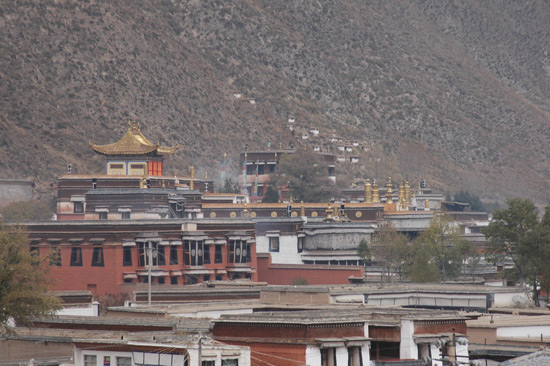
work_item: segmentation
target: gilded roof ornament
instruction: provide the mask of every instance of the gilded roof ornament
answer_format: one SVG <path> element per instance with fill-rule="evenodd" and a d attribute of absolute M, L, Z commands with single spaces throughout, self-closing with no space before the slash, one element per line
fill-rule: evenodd
<path fill-rule="evenodd" d="M 160 143 L 154 144 L 149 141 L 142 133 L 140 127 L 140 123 L 135 121 L 128 121 L 129 126 L 127 132 L 123 135 L 121 139 L 114 143 L 103 145 L 96 145 L 89 142 L 91 148 L 98 153 L 106 155 L 143 155 L 156 152 L 159 155 L 170 155 L 174 153 L 178 147 L 173 147 L 161 146 Z"/>

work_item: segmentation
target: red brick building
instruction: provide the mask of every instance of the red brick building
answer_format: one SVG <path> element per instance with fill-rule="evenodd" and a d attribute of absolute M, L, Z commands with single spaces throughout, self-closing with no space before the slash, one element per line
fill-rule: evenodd
<path fill-rule="evenodd" d="M 149 274 L 149 248 L 151 248 L 151 283 L 155 285 L 179 285 L 196 283 L 206 281 L 245 278 L 257 280 L 254 223 L 246 220 L 205 220 L 168 220 L 133 220 L 32 222 L 25 225 L 29 234 L 30 250 L 44 257 L 49 256 L 50 268 L 50 275 L 56 279 L 54 290 L 90 290 L 94 295 L 99 296 L 109 293 L 115 294 L 121 291 L 130 292 L 133 286 L 148 282 Z"/>

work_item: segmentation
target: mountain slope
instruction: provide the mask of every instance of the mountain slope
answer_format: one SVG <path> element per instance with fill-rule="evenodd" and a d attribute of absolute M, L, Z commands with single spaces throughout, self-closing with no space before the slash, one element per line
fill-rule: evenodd
<path fill-rule="evenodd" d="M 547 22 L 550 17 L 550 3 L 543 1 L 412 1 L 291 1 L 245 0 L 236 2 L 214 1 L 84 1 L 7 1 L 0 3 L 0 139 L 1 166 L 3 177 L 34 177 L 45 191 L 54 177 L 64 172 L 65 163 L 73 163 L 79 172 L 102 171 L 102 159 L 91 152 L 86 142 L 109 143 L 121 136 L 129 119 L 141 121 L 146 135 L 165 144 L 182 146 L 170 162 L 169 174 L 186 174 L 191 163 L 216 176 L 221 155 L 226 152 L 236 175 L 238 154 L 247 142 L 251 148 L 264 147 L 268 140 L 275 144 L 300 143 L 287 128 L 287 117 L 296 116 L 296 136 L 314 126 L 320 129 L 320 137 L 308 140 L 337 152 L 329 139 L 335 134 L 349 140 L 358 140 L 366 149 L 353 152 L 361 156 L 359 165 L 338 167 L 350 176 L 419 180 L 423 176 L 433 186 L 445 191 L 472 190 L 487 200 L 500 200 L 509 195 L 523 195 L 547 202 L 550 165 L 546 148 L 549 144 L 550 37 Z M 236 90 L 257 103 L 233 97 Z"/>

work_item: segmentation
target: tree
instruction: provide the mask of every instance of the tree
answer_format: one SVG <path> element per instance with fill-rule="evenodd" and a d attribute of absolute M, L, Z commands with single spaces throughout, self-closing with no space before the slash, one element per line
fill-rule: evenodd
<path fill-rule="evenodd" d="M 268 186 L 265 193 L 263 198 L 262 199 L 262 203 L 277 203 L 279 200 L 279 196 L 277 192 L 270 186 Z"/>
<path fill-rule="evenodd" d="M 278 171 L 274 180 L 276 185 L 280 187 L 287 186 L 291 195 L 296 201 L 313 202 L 319 202 L 328 201 L 334 188 L 334 185 L 328 176 L 328 167 L 321 154 L 316 153 L 308 149 L 300 150 L 293 154 L 286 154 L 281 157 L 278 166 Z"/>
<path fill-rule="evenodd" d="M 399 233 L 395 227 L 390 223 L 383 223 L 373 237 L 371 249 L 374 260 L 381 263 L 384 269 L 383 281 L 384 277 L 388 282 L 391 282 L 392 273 L 398 272 L 401 279 L 402 270 L 410 251 L 408 238 L 403 234 Z"/>
<path fill-rule="evenodd" d="M 0 329 L 7 329 L 9 320 L 13 318 L 18 324 L 30 324 L 32 317 L 48 316 L 53 315 L 58 308 L 60 303 L 59 298 L 47 292 L 50 282 L 46 274 L 47 268 L 46 258 L 42 259 L 38 256 L 30 253 L 26 245 L 27 241 L 25 234 L 20 227 L 12 226 L 7 227 L 2 225 L 0 229 Z"/>
<path fill-rule="evenodd" d="M 366 239 L 361 239 L 357 248 L 357 254 L 361 259 L 365 265 L 371 262 L 371 250 Z"/>
<path fill-rule="evenodd" d="M 539 287 L 541 278 L 547 271 L 547 267 L 550 260 L 550 213 L 547 209 L 542 220 L 539 222 L 537 216 L 537 210 L 532 201 L 525 199 L 514 198 L 506 200 L 509 207 L 493 212 L 493 220 L 483 232 L 488 241 L 488 253 L 492 255 L 494 260 L 503 260 L 508 257 L 513 261 L 517 276 L 517 281 L 524 286 L 529 282 L 533 292 L 533 300 L 536 306 L 539 306 Z"/>
<path fill-rule="evenodd" d="M 224 186 L 221 188 L 220 193 L 239 193 L 240 191 L 238 184 L 234 182 L 231 178 L 227 178 L 224 183 Z"/>
<path fill-rule="evenodd" d="M 457 193 L 456 193 L 454 197 L 454 201 L 464 203 L 468 203 L 470 207 L 471 211 L 485 211 L 485 208 L 480 199 L 479 196 L 473 194 L 468 191 L 462 190 Z"/>
<path fill-rule="evenodd" d="M 447 280 L 457 278 L 460 274 L 462 267 L 462 260 L 460 251 L 461 237 L 456 227 L 453 226 L 450 219 L 444 215 L 436 215 L 432 220 L 426 230 L 421 233 L 417 240 L 417 249 L 416 249 L 413 268 L 422 270 L 422 266 L 416 266 L 416 260 L 424 261 L 428 260 L 429 264 L 433 263 L 437 269 L 437 279 L 446 282 Z"/>
<path fill-rule="evenodd" d="M 24 221 L 43 220 L 47 220 L 52 219 L 53 213 L 48 204 L 40 201 L 20 201 L 11 203 L 2 209 L 1 213 L 4 220 L 20 222 Z"/>

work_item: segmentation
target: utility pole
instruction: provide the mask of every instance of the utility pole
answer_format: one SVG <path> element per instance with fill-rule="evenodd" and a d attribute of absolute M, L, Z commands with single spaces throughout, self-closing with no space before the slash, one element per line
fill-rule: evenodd
<path fill-rule="evenodd" d="M 147 249 L 148 269 L 148 305 L 150 308 L 151 304 L 151 295 L 152 287 L 151 283 L 152 277 L 151 273 L 152 271 L 152 242 L 148 240 L 147 245 Z"/>

